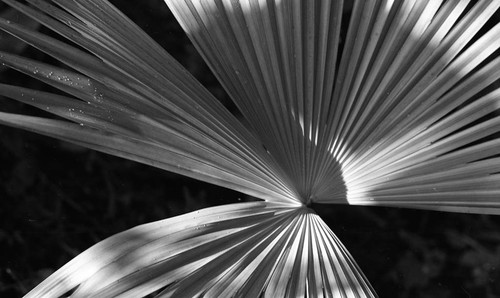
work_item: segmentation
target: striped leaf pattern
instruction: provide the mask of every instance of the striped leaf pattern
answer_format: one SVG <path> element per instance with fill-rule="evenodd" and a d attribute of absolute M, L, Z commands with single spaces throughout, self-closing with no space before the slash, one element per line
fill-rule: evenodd
<path fill-rule="evenodd" d="M 329 228 L 308 206 L 312 203 L 386 206 L 459 212 L 500 214 L 500 59 L 500 25 L 496 23 L 500 1 L 436 0 L 318 1 L 266 0 L 164 0 L 245 118 L 244 123 L 235 117 L 178 63 L 138 27 L 107 1 L 65 0 L 1 0 L 61 35 L 57 39 L 2 19 L 0 28 L 62 62 L 67 67 L 55 66 L 0 51 L 0 62 L 63 91 L 65 96 L 0 83 L 0 95 L 29 104 L 58 116 L 44 118 L 0 112 L 0 123 L 32 131 L 239 191 L 264 201 L 214 207 L 134 228 L 109 238 L 86 250 L 31 291 L 26 297 L 58 297 L 70 293 L 71 297 L 270 297 L 377 297 L 374 291 L 348 252 Z"/>

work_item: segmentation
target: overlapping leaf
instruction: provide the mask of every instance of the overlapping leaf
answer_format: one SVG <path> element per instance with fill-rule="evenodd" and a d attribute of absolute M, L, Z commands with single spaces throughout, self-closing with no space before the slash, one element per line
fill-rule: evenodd
<path fill-rule="evenodd" d="M 318 297 L 339 297 L 345 293 L 349 297 L 374 297 L 368 293 L 372 290 L 346 250 L 319 217 L 306 208 L 292 209 L 263 202 L 254 202 L 229 205 L 204 209 L 173 218 L 139 226 L 111 237 L 95 245 L 75 258 L 34 289 L 27 297 L 58 297 L 72 291 L 72 297 L 139 297 L 154 293 L 161 297 L 256 297 L 262 294 L 266 297 L 295 297 L 299 296 Z"/>
<path fill-rule="evenodd" d="M 78 47 L 2 20 L 0 27 L 68 65 L 69 70 L 1 52 L 1 62 L 64 91 L 67 95 L 57 95 L 0 84 L 0 94 L 43 109 L 67 120 L 37 118 L 0 112 L 0 122 L 33 131 L 207 181 L 259 197 L 267 202 L 218 207 L 140 227 L 107 239 L 76 258 L 33 291 L 32 295 L 61 295 L 75 288 L 74 296 L 140 296 L 155 292 L 160 296 L 250 296 L 291 297 L 300 296 L 369 297 L 375 295 L 350 256 L 323 222 L 302 206 L 311 202 L 396 206 L 460 212 L 500 213 L 500 104 L 498 86 L 499 70 L 500 25 L 495 24 L 499 0 L 417 1 L 354 1 L 352 8 L 339 1 L 237 0 L 166 0 L 177 19 L 253 128 L 247 129 L 148 36 L 106 1 L 28 0 L 32 7 L 13 0 L 2 0 L 47 26 Z"/>
<path fill-rule="evenodd" d="M 288 171 L 304 202 L 367 204 L 409 207 L 415 205 L 432 209 L 443 209 L 497 213 L 500 181 L 497 175 L 499 163 L 493 157 L 500 152 L 497 140 L 484 139 L 500 131 L 498 114 L 490 114 L 500 108 L 497 93 L 490 85 L 499 79 L 498 59 L 493 59 L 500 45 L 500 26 L 484 26 L 500 6 L 499 1 L 482 1 L 474 5 L 466 1 L 355 1 L 338 68 L 336 64 L 339 50 L 342 1 L 167 1 L 186 31 L 241 109 L 271 152 Z M 463 171 L 486 157 L 496 165 L 459 182 L 445 170 Z M 392 186 L 400 180 L 422 179 L 428 176 L 434 183 L 397 188 Z M 450 187 L 459 183 L 464 186 L 450 193 Z"/>
<path fill-rule="evenodd" d="M 271 198 L 297 205 L 293 188 L 280 168 L 266 152 L 262 145 L 211 95 L 171 57 L 130 21 L 107 2 L 53 1 L 69 12 L 42 1 L 30 1 L 49 16 L 14 1 L 5 1 L 43 23 L 65 37 L 85 48 L 93 54 L 87 53 L 65 43 L 6 21 L 0 22 L 0 27 L 60 60 L 78 72 L 63 69 L 4 53 L 0 55 L 1 61 L 6 65 L 31 75 L 67 92 L 79 99 L 54 97 L 45 94 L 2 86 L 0 93 L 31 103 L 83 125 L 79 127 L 68 123 L 53 122 L 52 128 L 36 125 L 31 118 L 4 116 L 2 122 L 64 139 L 72 134 L 72 141 L 90 147 L 150 164 L 267 199 Z"/>

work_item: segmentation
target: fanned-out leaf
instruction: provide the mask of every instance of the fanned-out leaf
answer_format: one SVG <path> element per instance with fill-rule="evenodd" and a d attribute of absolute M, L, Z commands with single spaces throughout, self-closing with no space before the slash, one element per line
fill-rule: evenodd
<path fill-rule="evenodd" d="M 328 175 L 328 182 L 318 179 L 318 166 L 315 162 L 322 150 L 316 144 L 325 124 L 324 119 L 332 100 L 332 89 L 335 78 L 335 66 L 338 53 L 342 6 L 342 1 L 188 1 L 167 1 L 169 6 L 202 55 L 264 143 L 271 153 L 289 173 L 304 202 L 315 196 L 315 185 L 332 184 L 341 189 L 343 184 L 338 165 L 331 156 L 323 162 Z M 334 200 L 345 201 L 342 197 L 331 192 Z"/>
<path fill-rule="evenodd" d="M 237 190 L 252 195 L 297 205 L 297 198 L 286 177 L 260 144 L 228 111 L 163 50 L 112 6 L 106 2 L 86 2 L 81 6 L 74 1 L 62 1 L 59 5 L 74 14 L 72 15 L 43 1 L 34 1 L 33 4 L 50 14 L 53 19 L 19 3 L 5 1 L 26 13 L 95 54 L 90 55 L 64 43 L 5 21 L 0 22 L 0 28 L 21 38 L 81 72 L 77 73 L 8 54 L 0 54 L 0 60 L 6 65 L 40 79 L 89 103 L 94 103 L 102 111 L 96 115 L 94 107 L 83 105 L 69 98 L 66 103 L 69 112 L 65 116 L 71 120 L 104 131 L 106 135 L 113 132 L 119 138 L 132 138 L 143 144 L 134 148 L 138 153 L 146 140 L 155 147 L 163 147 L 171 159 L 168 170 L 181 173 Z M 53 100 L 45 94 L 43 102 L 35 96 L 38 106 L 43 105 L 45 110 L 56 113 L 62 109 L 55 96 Z M 18 89 L 17 94 L 13 96 L 13 90 L 4 85 L 1 94 L 19 99 L 27 90 Z M 126 44 L 127 48 L 116 48 L 114 52 L 107 50 L 112 44 Z M 114 131 L 110 126 L 128 127 L 132 132 Z M 99 147 L 111 147 L 113 142 L 101 142 Z M 87 26 L 83 20 L 92 20 L 92 27 Z M 230 178 L 240 176 L 242 184 Z M 16 126 L 23 127 L 21 117 Z M 29 129 L 37 132 L 37 126 L 33 125 Z M 109 148 L 117 152 L 122 148 Z M 256 187 L 266 191 L 254 191 Z M 206 166 L 211 169 L 204 174 Z M 142 48 L 150 42 L 150 47 Z M 94 25 L 101 29 L 95 31 Z M 116 19 L 115 25 L 110 19 Z M 123 27 L 130 27 L 126 32 Z"/>
<path fill-rule="evenodd" d="M 376 295 L 346 250 L 324 223 L 305 205 L 316 203 L 390 206 L 444 211 L 500 214 L 500 57 L 500 24 L 494 24 L 500 0 L 468 1 L 406 0 L 354 1 L 351 10 L 344 9 L 344 1 L 238 0 L 165 0 L 175 16 L 251 126 L 246 128 L 165 51 L 107 1 L 61 0 L 27 0 L 29 6 L 15 0 L 2 0 L 62 36 L 59 40 L 1 19 L 0 28 L 64 63 L 67 68 L 57 67 L 7 53 L 0 53 L 0 62 L 57 88 L 68 95 L 59 95 L 0 84 L 0 94 L 52 113 L 64 119 L 49 119 L 0 112 L 0 123 L 30 130 L 243 192 L 266 201 L 211 208 L 131 229 L 101 242 L 67 264 L 30 293 L 28 297 L 59 296 L 72 291 L 72 297 L 137 297 L 153 293 L 160 297 L 372 297 Z"/>
<path fill-rule="evenodd" d="M 500 188 L 498 173 L 498 158 L 493 158 L 500 153 L 497 139 L 500 128 L 498 91 L 488 87 L 499 78 L 498 60 L 489 57 L 500 48 L 500 25 L 494 26 L 483 35 L 476 34 L 500 4 L 498 1 L 484 1 L 471 8 L 454 26 L 446 37 L 435 46 L 439 59 L 429 56 L 428 61 L 419 61 L 421 67 L 429 67 L 425 75 L 421 77 L 413 73 L 414 78 L 407 82 L 406 93 L 399 91 L 397 96 L 393 88 L 385 91 L 390 96 L 382 98 L 377 112 L 371 117 L 366 119 L 364 129 L 351 132 L 352 139 L 359 138 L 358 145 L 346 146 L 345 161 L 341 162 L 348 191 L 348 199 L 351 204 L 382 205 L 406 207 L 417 205 L 421 208 L 470 212 L 474 208 L 481 207 L 481 213 L 498 213 Z M 461 180 L 453 175 L 478 165 L 483 165 L 481 173 Z M 432 179 L 432 183 L 423 184 L 415 183 L 404 188 L 391 188 L 400 181 L 417 181 L 427 177 Z M 486 158 L 495 167 L 486 167 L 486 163 L 475 163 Z M 474 39 L 474 43 L 463 50 L 464 46 Z M 384 116 L 376 121 L 379 114 Z"/>
<path fill-rule="evenodd" d="M 498 60 L 489 58 L 500 48 L 500 25 L 494 26 L 484 34 L 479 32 L 499 7 L 499 1 L 481 1 L 473 5 L 466 1 L 355 1 L 339 65 L 335 68 L 338 55 L 342 5 L 341 1 L 167 1 L 183 27 L 271 152 L 289 173 L 304 202 L 339 203 L 402 206 L 417 204 L 419 199 L 390 201 L 378 191 L 398 179 L 410 179 L 415 175 L 412 169 L 426 163 L 429 175 L 446 169 L 436 166 L 448 154 L 500 132 L 497 115 L 490 115 L 488 122 L 479 123 L 488 113 L 500 109 L 496 91 L 474 102 L 490 84 L 499 79 Z M 455 202 L 456 206 L 466 206 L 470 200 L 491 207 L 489 213 L 499 205 L 492 199 L 500 190 L 500 182 L 490 176 L 495 171 L 485 171 L 483 183 L 476 188 L 490 191 L 485 192 L 465 193 Z M 432 209 L 439 204 L 439 188 L 431 187 L 419 203 Z M 453 167 L 458 171 L 473 161 L 465 150 L 462 158 L 454 159 Z M 417 184 L 415 189 L 394 189 L 395 198 L 424 190 Z M 481 158 L 488 158 L 500 153 L 497 148 Z M 433 176 L 436 182 L 453 183 L 445 178 Z M 443 190 L 443 198 L 451 195 Z"/>
<path fill-rule="evenodd" d="M 261 294 L 267 297 L 289 297 L 306 296 L 310 297 L 337 296 L 346 293 L 346 297 L 374 297 L 370 287 L 345 249 L 325 224 L 307 208 L 291 209 L 263 202 L 235 204 L 204 209 L 183 215 L 137 227 L 111 237 L 88 249 L 56 272 L 32 291 L 27 297 L 58 297 L 73 290 L 72 297 L 139 297 L 154 293 L 159 297 L 192 297 L 203 295 L 210 297 L 256 297 Z"/>

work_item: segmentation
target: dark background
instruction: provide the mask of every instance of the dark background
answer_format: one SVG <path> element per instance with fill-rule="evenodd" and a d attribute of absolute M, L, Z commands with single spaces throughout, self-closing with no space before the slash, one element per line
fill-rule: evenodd
<path fill-rule="evenodd" d="M 162 219 L 201 208 L 249 199 L 244 195 L 153 168 L 12 128 L 0 126 L 0 297 L 19 297 L 83 250 L 102 239 L 139 224 Z M 318 212 L 347 247 L 365 273 L 380 297 L 500 297 L 499 271 L 500 261 L 500 217 L 397 209 L 342 206 L 322 206 Z M 227 104 L 229 99 L 210 72 L 161 0 L 126 1 L 116 0 L 115 4 L 152 36 L 197 77 L 215 95 Z M 42 84 L 4 68 L 0 74 L 0 81 L 40 89 L 45 88 Z M 39 112 L 15 102 L 0 97 L 0 110 L 35 114 Z M 9 47 L 18 53 L 41 60 L 48 60 L 45 55 L 9 41 Z M 0 36 L 0 48 L 8 43 L 4 36 Z"/>

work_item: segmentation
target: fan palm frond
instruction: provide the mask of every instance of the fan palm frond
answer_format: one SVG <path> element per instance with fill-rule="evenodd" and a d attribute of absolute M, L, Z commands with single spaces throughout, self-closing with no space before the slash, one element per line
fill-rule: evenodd
<path fill-rule="evenodd" d="M 319 218 L 305 208 L 292 209 L 261 202 L 228 205 L 204 209 L 166 220 L 140 226 L 108 238 L 78 256 L 41 284 L 27 297 L 58 297 L 79 286 L 71 295 L 78 297 L 90 294 L 101 297 L 115 297 L 119 296 L 140 297 L 160 290 L 158 297 L 194 297 L 200 295 L 211 297 L 257 297 L 260 293 L 270 297 L 292 297 L 307 292 L 314 297 L 332 294 L 336 296 L 345 293 L 363 296 L 371 290 L 344 247 Z M 326 264 L 319 268 L 315 264 Z"/>
<path fill-rule="evenodd" d="M 60 40 L 2 19 L 0 28 L 66 64 L 65 69 L 8 53 L 0 53 L 2 63 L 63 91 L 65 96 L 0 83 L 0 94 L 58 115 L 57 119 L 0 112 L 0 123 L 21 128 L 233 189 L 266 201 L 209 208 L 131 229 L 98 243 L 74 259 L 29 293 L 28 297 L 57 297 L 71 292 L 74 297 L 144 296 L 152 293 L 164 297 L 258 297 L 375 297 L 375 292 L 345 248 L 319 217 L 306 207 L 312 203 L 368 205 L 493 214 L 500 214 L 500 105 L 498 84 L 500 59 L 496 57 L 500 46 L 500 24 L 492 24 L 500 1 L 355 1 L 351 11 L 345 14 L 343 1 L 165 0 L 174 15 L 251 126 L 245 126 L 151 38 L 107 1 L 59 0 L 27 0 L 27 4 L 12 0 L 2 0 L 60 35 Z"/>

